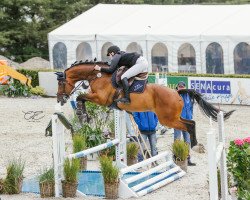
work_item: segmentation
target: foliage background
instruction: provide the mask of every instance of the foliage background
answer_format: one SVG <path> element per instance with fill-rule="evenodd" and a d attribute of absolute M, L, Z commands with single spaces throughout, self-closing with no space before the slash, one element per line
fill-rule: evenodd
<path fill-rule="evenodd" d="M 48 49 L 47 34 L 51 31 L 99 3 L 116 4 L 191 4 L 240 4 L 249 3 L 250 0 L 1 0 L 0 9 L 0 54 L 9 58 L 17 62 L 23 62 L 35 56 L 41 57 L 48 60 Z"/>

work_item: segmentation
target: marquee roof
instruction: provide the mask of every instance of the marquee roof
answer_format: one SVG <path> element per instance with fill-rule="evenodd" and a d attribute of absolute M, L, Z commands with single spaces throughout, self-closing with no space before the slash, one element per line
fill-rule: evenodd
<path fill-rule="evenodd" d="M 201 40 L 225 40 L 250 41 L 250 5 L 135 5 L 113 4 L 99 4 L 49 33 L 49 40 L 81 40 L 85 41 L 100 40 L 110 41 L 119 40 L 141 40 L 164 41 Z"/>

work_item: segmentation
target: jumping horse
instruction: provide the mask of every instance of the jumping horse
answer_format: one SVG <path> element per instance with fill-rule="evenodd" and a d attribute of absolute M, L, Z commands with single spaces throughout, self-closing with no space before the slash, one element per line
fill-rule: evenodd
<path fill-rule="evenodd" d="M 184 104 L 180 94 L 187 93 L 194 99 L 195 99 L 206 115 L 216 121 L 217 119 L 217 114 L 220 110 L 202 98 L 201 94 L 191 89 L 185 89 L 177 91 L 158 84 L 147 84 L 144 92 L 140 94 L 134 93 L 130 94 L 131 104 L 117 103 L 117 108 L 130 112 L 138 112 L 151 111 L 155 112 L 158 117 L 160 123 L 168 127 L 186 131 L 190 133 L 191 145 L 192 147 L 197 145 L 195 126 L 195 121 L 183 119 L 181 116 L 182 109 Z M 94 66 L 97 64 L 102 67 L 109 67 L 107 63 L 99 62 L 77 62 L 63 72 L 57 72 L 58 86 L 57 101 L 63 105 L 74 91 L 75 85 L 76 82 L 84 80 L 89 82 L 89 91 L 84 94 L 80 94 L 77 99 L 79 101 L 89 101 L 104 106 L 109 106 L 113 104 L 116 93 L 116 89 L 112 86 L 111 79 L 111 74 L 109 74 L 94 70 Z M 224 119 L 229 118 L 233 111 L 224 112 Z M 119 98 L 123 93 L 117 96 Z"/>

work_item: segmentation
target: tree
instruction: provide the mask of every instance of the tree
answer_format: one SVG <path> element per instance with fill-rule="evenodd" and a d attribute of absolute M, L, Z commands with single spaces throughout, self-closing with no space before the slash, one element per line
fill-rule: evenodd
<path fill-rule="evenodd" d="M 1 0 L 0 9 L 0 54 L 13 59 L 18 62 L 22 62 L 34 56 L 39 56 L 48 59 L 48 49 L 47 34 L 56 28 L 72 19 L 73 18 L 99 3 L 126 4 L 186 4 L 205 4 L 228 3 L 226 4 L 245 3 L 250 2 L 250 0 Z"/>
<path fill-rule="evenodd" d="M 48 59 L 48 49 L 47 34 L 56 28 L 89 8 L 88 4 L 83 0 L 79 1 L 75 0 L 2 0 L 0 11 L 0 53 L 18 62 L 22 62 L 34 56 L 39 56 Z"/>

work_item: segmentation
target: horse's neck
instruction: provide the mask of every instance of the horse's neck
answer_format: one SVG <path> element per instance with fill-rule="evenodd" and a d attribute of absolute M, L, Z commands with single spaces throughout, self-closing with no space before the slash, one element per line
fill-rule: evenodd
<path fill-rule="evenodd" d="M 72 80 L 74 84 L 79 81 L 86 80 L 90 81 L 96 78 L 98 73 L 99 72 L 93 70 L 94 65 L 93 64 L 91 65 L 83 65 L 79 67 L 81 68 L 76 68 L 71 71 L 72 75 L 71 81 Z M 106 78 L 111 78 L 111 74 L 106 74 L 108 73 L 101 72 L 101 77 Z M 101 67 L 108 67 L 108 65 L 101 65 Z"/>

